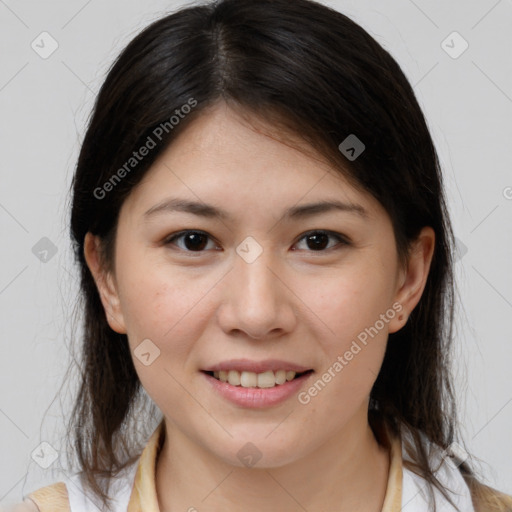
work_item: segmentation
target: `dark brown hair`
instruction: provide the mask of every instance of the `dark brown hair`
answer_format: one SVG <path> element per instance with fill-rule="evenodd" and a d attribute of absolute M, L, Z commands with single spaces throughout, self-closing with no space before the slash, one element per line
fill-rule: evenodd
<path fill-rule="evenodd" d="M 450 367 L 454 297 L 452 277 L 453 238 L 445 202 L 438 158 L 423 115 L 411 87 L 396 61 L 363 29 L 338 11 L 309 0 L 222 0 L 210 4 L 188 6 L 153 23 L 132 40 L 112 66 L 100 90 L 81 149 L 72 185 L 71 233 L 80 273 L 82 324 L 80 384 L 67 433 L 88 486 L 108 505 L 108 485 L 100 486 L 98 477 L 109 477 L 136 460 L 147 436 L 129 424 L 136 421 L 147 427 L 148 415 L 139 411 L 150 403 L 135 372 L 126 336 L 118 334 L 109 328 L 95 283 L 84 259 L 84 237 L 88 231 L 102 238 L 105 264 L 112 267 L 117 220 L 121 205 L 154 162 L 183 129 L 221 100 L 251 119 L 261 119 L 281 133 L 294 135 L 321 154 L 333 167 L 380 202 L 391 218 L 400 259 L 406 261 L 409 246 L 423 226 L 431 226 L 436 232 L 436 246 L 424 294 L 401 331 L 390 335 L 382 368 L 372 390 L 369 420 L 375 432 L 378 422 L 386 423 L 397 436 L 405 426 L 414 434 L 415 462 L 407 465 L 448 496 L 434 475 L 424 437 L 445 449 L 454 441 L 460 442 Z M 163 123 L 168 123 L 155 148 L 118 180 L 118 171 Z M 350 162 L 337 146 L 352 133 L 366 145 L 359 158 Z M 168 120 L 193 98 L 196 106 L 171 129 Z M 467 480 L 475 477 L 466 461 L 458 467 Z"/>

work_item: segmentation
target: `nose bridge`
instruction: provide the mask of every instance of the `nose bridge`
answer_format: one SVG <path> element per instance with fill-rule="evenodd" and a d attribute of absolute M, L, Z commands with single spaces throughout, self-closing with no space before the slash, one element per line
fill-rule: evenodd
<path fill-rule="evenodd" d="M 293 311 L 289 302 L 290 298 L 283 288 L 283 284 L 276 276 L 279 272 L 280 266 L 269 249 L 262 249 L 259 254 L 249 258 L 245 256 L 255 249 L 249 246 L 249 251 L 240 253 L 238 247 L 233 269 L 230 273 L 229 289 L 223 307 L 221 318 L 224 330 L 240 330 L 255 338 L 263 337 L 275 330 L 287 330 L 291 328 L 294 320 Z"/>
<path fill-rule="evenodd" d="M 270 302 L 275 300 L 274 294 L 276 293 L 276 285 L 274 273 L 269 270 L 273 262 L 269 251 L 265 251 L 254 262 L 248 262 L 240 257 L 235 266 L 235 273 L 241 284 L 240 291 L 244 297 L 248 300 L 249 304 L 254 300 L 258 301 L 259 307 L 266 305 L 270 307 Z M 259 302 L 259 299 L 265 299 L 265 302 Z"/>
<path fill-rule="evenodd" d="M 277 305 L 276 294 L 279 294 L 278 284 L 274 275 L 270 268 L 275 267 L 275 261 L 271 254 L 270 250 L 265 250 L 253 261 L 247 260 L 242 257 L 237 258 L 234 270 L 235 288 L 237 292 L 239 303 L 253 310 L 255 314 L 258 310 L 262 314 L 274 310 Z"/>

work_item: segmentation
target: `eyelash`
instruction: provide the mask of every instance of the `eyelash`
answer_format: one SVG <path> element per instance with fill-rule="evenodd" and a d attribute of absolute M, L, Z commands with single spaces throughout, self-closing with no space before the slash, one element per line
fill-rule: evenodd
<path fill-rule="evenodd" d="M 351 244 L 350 240 L 345 236 L 331 231 L 323 230 L 313 230 L 305 233 L 300 237 L 296 243 L 298 243 L 310 236 L 317 234 L 322 234 L 336 239 L 339 241 L 336 245 L 315 251 L 313 250 L 307 250 L 307 252 L 318 253 L 326 252 L 332 249 L 340 248 Z M 211 240 L 213 240 L 209 234 L 200 230 L 185 230 L 168 236 L 164 241 L 164 245 L 173 245 L 173 242 L 190 234 L 196 234 L 205 236 Z M 178 247 L 179 250 L 192 255 L 195 254 L 199 255 L 206 250 L 194 251 Z"/>

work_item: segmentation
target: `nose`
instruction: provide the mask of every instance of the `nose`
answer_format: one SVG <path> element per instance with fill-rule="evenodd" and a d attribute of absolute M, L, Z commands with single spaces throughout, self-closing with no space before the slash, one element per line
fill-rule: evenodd
<path fill-rule="evenodd" d="M 236 256 L 234 264 L 234 268 L 229 272 L 223 285 L 222 299 L 218 311 L 218 320 L 221 327 L 227 334 L 236 335 L 244 334 L 253 339 L 263 339 L 277 337 L 290 332 L 294 329 L 297 320 L 293 294 L 288 283 L 282 267 L 272 260 L 268 251 L 264 251 L 253 263 L 246 262 L 243 258 Z"/>

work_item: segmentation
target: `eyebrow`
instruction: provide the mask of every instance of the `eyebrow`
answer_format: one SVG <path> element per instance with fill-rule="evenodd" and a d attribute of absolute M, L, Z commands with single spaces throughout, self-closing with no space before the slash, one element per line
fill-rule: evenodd
<path fill-rule="evenodd" d="M 216 218 L 220 220 L 230 221 L 234 218 L 228 212 L 212 205 L 178 198 L 168 198 L 155 205 L 144 213 L 144 219 L 147 220 L 151 217 L 157 214 L 173 212 L 183 212 L 192 214 L 206 218 Z M 288 208 L 283 214 L 283 220 L 290 220 L 301 219 L 328 212 L 335 211 L 341 211 L 355 214 L 364 218 L 368 218 L 368 212 L 361 205 L 352 203 L 347 203 L 335 200 L 325 200 L 317 202 Z"/>

